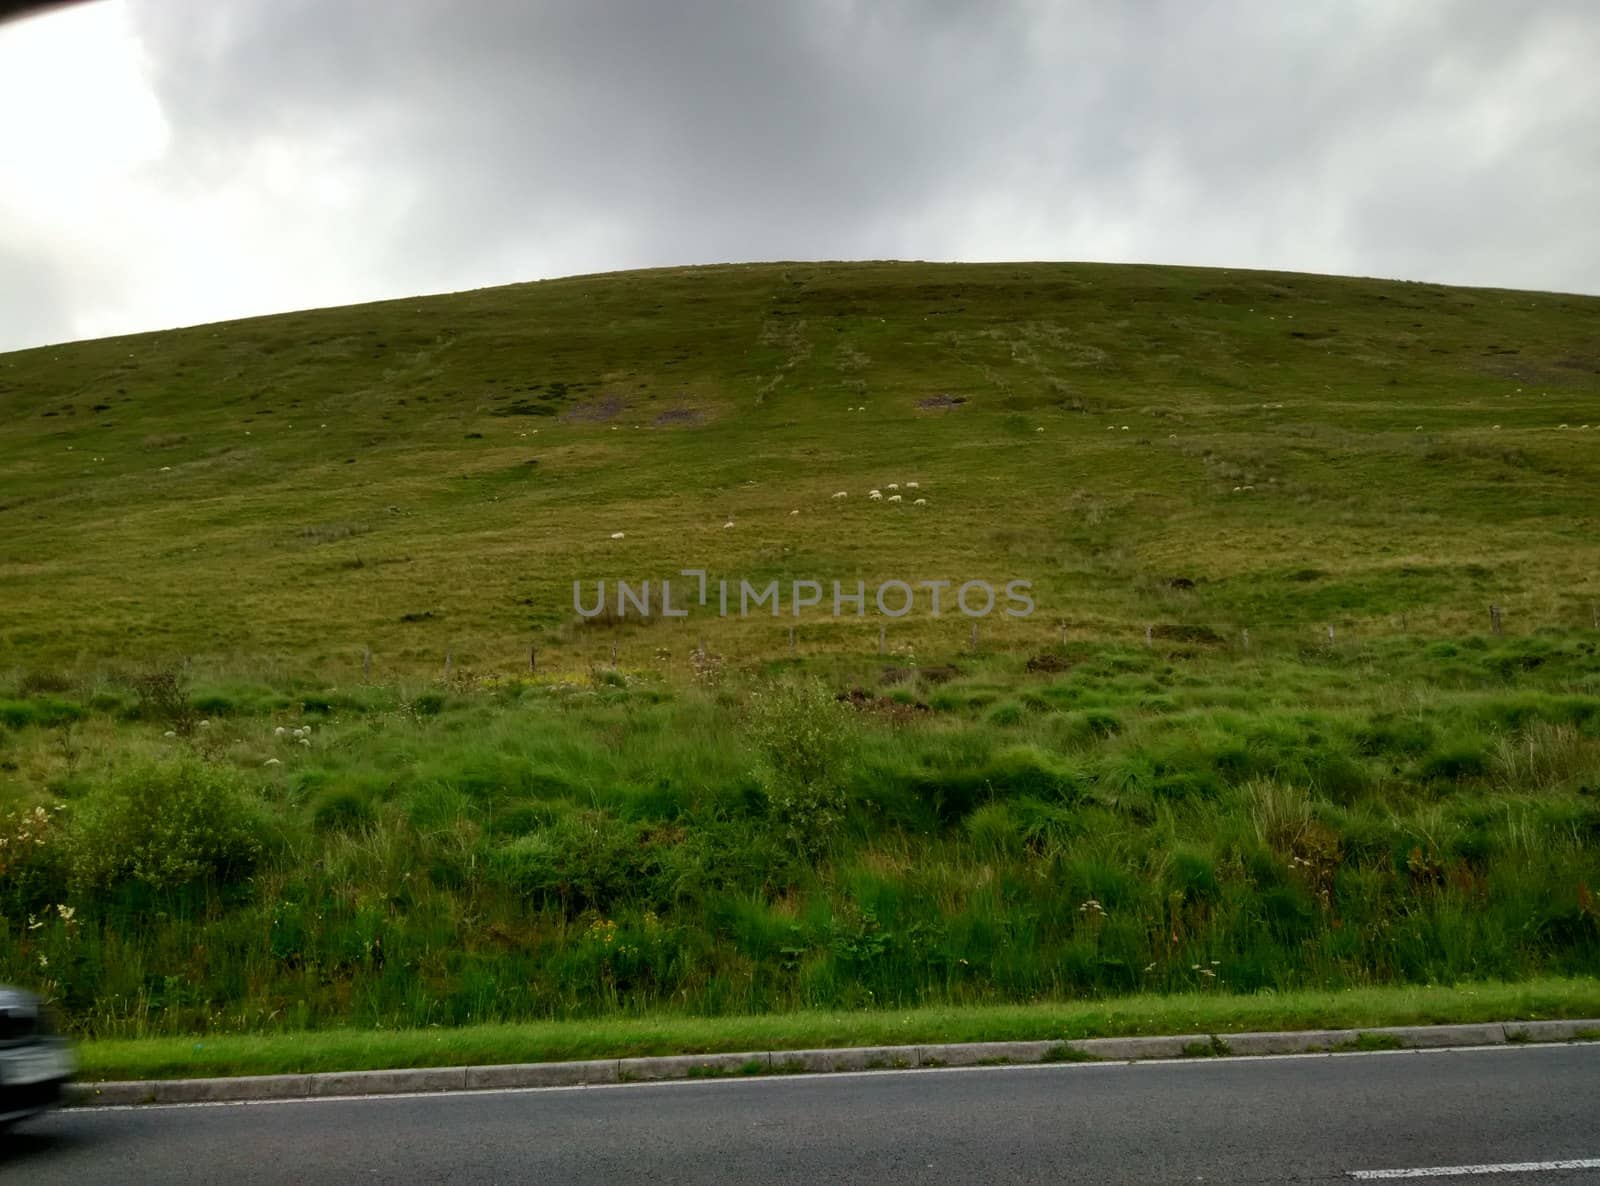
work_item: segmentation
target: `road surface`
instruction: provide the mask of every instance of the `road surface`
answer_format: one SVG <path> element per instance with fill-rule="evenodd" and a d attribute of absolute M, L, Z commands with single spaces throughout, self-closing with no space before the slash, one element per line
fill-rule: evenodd
<path fill-rule="evenodd" d="M 50 1183 L 452 1183 L 900 1182 L 1344 1182 L 1418 1178 L 1439 1183 L 1600 1182 L 1600 1045 L 1559 1046 L 1120 1064 L 1075 1064 L 691 1081 L 658 1084 L 263 1103 L 72 1110 L 37 1119 L 0 1140 L 0 1180 Z"/>

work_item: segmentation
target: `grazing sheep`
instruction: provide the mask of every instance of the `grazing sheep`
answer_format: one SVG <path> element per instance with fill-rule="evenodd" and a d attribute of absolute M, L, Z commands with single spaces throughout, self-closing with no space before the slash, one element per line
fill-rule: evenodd
<path fill-rule="evenodd" d="M 1036 428 L 1036 433 L 1042 433 L 1046 430 L 1042 426 Z"/>
<path fill-rule="evenodd" d="M 1129 431 L 1129 426 L 1127 425 L 1121 425 L 1121 431 Z"/>
<path fill-rule="evenodd" d="M 198 722 L 198 726 L 203 729 L 209 727 L 211 723 L 208 719 L 203 719 Z"/>
<path fill-rule="evenodd" d="M 878 500 L 882 498 L 881 492 L 877 489 L 870 489 L 868 495 L 869 499 Z"/>
<path fill-rule="evenodd" d="M 611 534 L 609 538 L 616 540 L 622 539 L 625 537 L 625 533 L 621 531 L 618 531 Z"/>
<path fill-rule="evenodd" d="M 888 497 L 887 501 L 893 503 L 902 501 L 902 496 L 898 494 L 895 494 Z"/>
<path fill-rule="evenodd" d="M 310 747 L 310 739 L 303 737 L 299 739 L 299 744 L 306 747 Z"/>
<path fill-rule="evenodd" d="M 847 498 L 847 491 L 838 491 L 830 497 L 835 500 Z"/>
<path fill-rule="evenodd" d="M 915 499 L 913 505 L 921 506 L 927 504 L 927 498 L 920 498 Z"/>
<path fill-rule="evenodd" d="M 278 737 L 284 736 L 287 732 L 286 728 L 282 726 L 277 726 L 274 731 L 274 735 Z"/>
<path fill-rule="evenodd" d="M 1237 493 L 1242 491 L 1242 487 L 1240 486 L 1233 487 L 1233 492 Z"/>
<path fill-rule="evenodd" d="M 169 730 L 164 732 L 163 736 L 166 738 L 176 738 L 176 731 Z"/>
<path fill-rule="evenodd" d="M 898 483 L 890 483 L 887 485 L 887 489 L 892 490 L 898 490 L 899 486 Z"/>
<path fill-rule="evenodd" d="M 1570 426 L 1566 423 L 1562 423 L 1559 427 L 1559 429 L 1564 430 L 1568 429 Z"/>
<path fill-rule="evenodd" d="M 268 758 L 263 764 L 268 767 L 281 765 L 280 759 L 274 758 Z"/>
<path fill-rule="evenodd" d="M 919 483 L 915 481 L 910 481 L 905 484 L 907 489 L 916 489 L 919 487 Z"/>
<path fill-rule="evenodd" d="M 722 525 L 724 529 L 732 529 L 735 525 L 731 519 Z"/>
<path fill-rule="evenodd" d="M 170 472 L 172 467 L 170 466 L 162 466 L 159 472 Z"/>

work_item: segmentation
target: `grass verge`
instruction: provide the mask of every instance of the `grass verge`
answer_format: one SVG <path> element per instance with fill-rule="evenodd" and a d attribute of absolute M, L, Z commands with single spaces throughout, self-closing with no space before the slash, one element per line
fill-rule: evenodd
<path fill-rule="evenodd" d="M 1219 995 L 1137 996 L 1103 1001 L 870 1012 L 823 1012 L 715 1018 L 661 1016 L 621 1020 L 542 1022 L 393 1031 L 344 1029 L 259 1035 L 90 1041 L 79 1047 L 83 1078 L 94 1081 L 337 1071 L 808 1048 L 1122 1036 L 1486 1022 L 1600 1016 L 1600 980 L 1543 978 L 1520 983 L 1383 988 L 1229 996 Z"/>

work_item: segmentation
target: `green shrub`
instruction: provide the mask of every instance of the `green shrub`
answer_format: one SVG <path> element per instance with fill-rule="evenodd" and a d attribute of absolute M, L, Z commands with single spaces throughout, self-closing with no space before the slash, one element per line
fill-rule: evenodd
<path fill-rule="evenodd" d="M 89 892 L 109 891 L 126 882 L 137 881 L 159 892 L 204 880 L 226 882 L 248 874 L 263 850 L 262 827 L 258 813 L 227 771 L 193 759 L 134 767 L 113 781 L 97 786 L 72 808 L 69 826 L 69 861 L 74 884 Z"/>
<path fill-rule="evenodd" d="M 770 684 L 752 694 L 746 712 L 746 731 L 762 760 L 771 814 L 791 841 L 806 851 L 820 849 L 842 821 L 845 808 L 844 779 L 852 728 L 849 710 L 837 701 L 820 681 Z"/>

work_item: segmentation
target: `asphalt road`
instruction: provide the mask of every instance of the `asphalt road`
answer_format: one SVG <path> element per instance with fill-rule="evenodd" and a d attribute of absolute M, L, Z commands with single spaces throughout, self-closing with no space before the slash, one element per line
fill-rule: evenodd
<path fill-rule="evenodd" d="M 1475 1175 L 1431 1175 L 1427 1182 L 1600 1182 L 1600 1045 L 1564 1046 L 1130 1064 L 1083 1064 L 780 1077 L 604 1087 L 272 1103 L 71 1110 L 40 1118 L 0 1139 L 0 1179 L 31 1183 L 181 1183 L 531 1182 L 618 1183 L 727 1182 L 1353 1182 L 1359 1173 L 1473 1166 Z"/>

